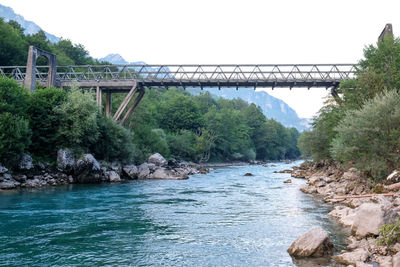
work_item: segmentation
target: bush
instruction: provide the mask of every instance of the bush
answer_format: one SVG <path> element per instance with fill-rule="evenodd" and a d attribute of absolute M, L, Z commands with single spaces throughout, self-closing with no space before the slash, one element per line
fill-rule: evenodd
<path fill-rule="evenodd" d="M 327 105 L 320 110 L 318 117 L 314 119 L 313 125 L 313 129 L 308 132 L 304 132 L 300 137 L 298 141 L 298 145 L 304 157 L 312 157 L 314 161 L 328 160 L 331 159 L 330 151 L 331 147 L 331 142 L 335 137 L 337 133 L 336 127 L 344 116 L 344 111 L 340 107 L 335 105 Z"/>
<path fill-rule="evenodd" d="M 170 151 L 167 143 L 165 134 L 162 129 L 152 129 L 145 125 L 135 129 L 134 134 L 134 142 L 141 151 L 141 155 L 139 159 L 135 159 L 136 161 L 141 162 L 146 161 L 149 156 L 155 153 L 159 153 L 165 157 L 168 158 L 170 154 Z"/>
<path fill-rule="evenodd" d="M 30 131 L 28 120 L 22 117 L 12 114 L 8 112 L 3 112 L 5 113 L 0 113 L 0 158 L 2 163 L 12 167 L 15 163 L 16 164 L 21 155 L 25 150 L 30 143 L 31 129 Z"/>
<path fill-rule="evenodd" d="M 347 112 L 345 117 L 335 129 L 338 133 L 332 144 L 331 152 L 333 157 L 341 162 L 354 162 L 355 166 L 377 180 L 381 179 L 387 175 L 392 171 L 400 167 L 400 93 L 393 91 L 389 91 L 377 95 L 374 99 L 366 102 L 362 109 Z"/>
<path fill-rule="evenodd" d="M 168 145 L 170 149 L 172 157 L 181 159 L 185 159 L 196 160 L 196 152 L 195 148 L 196 140 L 196 135 L 192 132 L 187 130 L 183 130 L 178 134 L 171 134 L 167 136 L 167 139 Z"/>
<path fill-rule="evenodd" d="M 109 161 L 121 160 L 123 162 L 128 162 L 132 161 L 136 157 L 138 157 L 138 152 L 132 141 L 133 140 L 133 136 L 129 130 L 118 124 L 114 121 L 103 116 L 99 116 L 98 121 L 99 133 L 99 137 L 97 143 L 93 144 L 91 150 L 95 155 L 96 159 L 101 159 Z"/>
<path fill-rule="evenodd" d="M 99 132 L 97 122 L 97 117 L 99 113 L 99 109 L 94 99 L 93 93 L 88 91 L 82 91 L 76 87 L 73 87 L 67 96 L 66 101 L 61 104 L 61 105 L 54 108 L 54 112 L 60 117 L 60 126 L 58 129 L 58 134 L 60 142 L 62 146 L 74 149 L 77 152 L 82 152 L 87 151 L 89 146 L 97 142 Z"/>
<path fill-rule="evenodd" d="M 29 99 L 29 94 L 27 90 L 18 84 L 15 80 L 7 78 L 0 77 L 0 113 L 7 112 L 11 113 L 18 116 L 27 117 L 27 111 Z"/>
<path fill-rule="evenodd" d="M 38 89 L 32 94 L 28 111 L 30 116 L 30 123 L 32 130 L 32 143 L 29 149 L 31 153 L 47 160 L 54 158 L 58 147 L 62 142 L 59 137 L 58 130 L 61 126 L 60 116 L 54 111 L 67 100 L 67 92 L 57 88 L 51 88 L 49 89 Z"/>
<path fill-rule="evenodd" d="M 400 221 L 396 222 L 398 223 L 390 224 L 386 224 L 381 227 L 379 232 L 380 236 L 378 239 L 377 244 L 380 245 L 386 245 L 386 246 L 394 244 L 400 241 Z"/>

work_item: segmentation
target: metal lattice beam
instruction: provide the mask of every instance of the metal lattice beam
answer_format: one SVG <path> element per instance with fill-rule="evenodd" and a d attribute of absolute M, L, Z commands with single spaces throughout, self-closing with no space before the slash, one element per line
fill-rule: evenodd
<path fill-rule="evenodd" d="M 96 65 L 74 66 L 57 66 L 56 84 L 60 86 L 69 86 L 73 81 L 84 87 L 94 87 L 100 83 L 126 85 L 132 87 L 130 82 L 135 81 L 139 87 L 253 87 L 337 87 L 341 80 L 354 79 L 358 65 L 350 64 L 271 64 L 267 65 Z M 0 67 L 0 75 L 13 78 L 21 83 L 25 78 L 26 67 L 12 66 L 10 67 Z M 48 66 L 36 66 L 36 76 L 38 81 L 46 82 L 48 77 Z"/>

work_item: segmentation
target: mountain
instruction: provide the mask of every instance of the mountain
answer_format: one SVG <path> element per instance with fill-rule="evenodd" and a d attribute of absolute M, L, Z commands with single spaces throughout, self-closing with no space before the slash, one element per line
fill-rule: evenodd
<path fill-rule="evenodd" d="M 23 16 L 16 14 L 12 8 L 5 6 L 4 6 L 0 4 L 0 17 L 4 18 L 4 21 L 9 22 L 7 21 L 13 20 L 17 22 L 25 29 L 24 33 L 27 34 L 34 34 L 41 30 L 41 28 L 35 23 L 34 22 L 25 20 Z M 49 40 L 54 43 L 58 42 L 61 39 L 49 33 L 45 32 L 46 35 Z"/>
<path fill-rule="evenodd" d="M 310 121 L 309 119 L 299 118 L 295 110 L 294 110 L 286 103 L 282 100 L 274 97 L 270 95 L 264 91 L 256 91 L 251 88 L 238 88 L 238 90 L 235 88 L 221 88 L 221 91 L 217 88 L 204 88 L 203 91 L 209 91 L 212 95 L 223 98 L 228 99 L 240 98 L 249 103 L 253 103 L 258 106 L 260 106 L 264 114 L 267 118 L 274 119 L 282 124 L 287 127 L 293 127 L 300 131 L 308 130 Z M 192 89 L 187 89 L 194 94 L 199 94 L 201 91 L 201 89 L 196 88 Z"/>
<path fill-rule="evenodd" d="M 204 91 L 209 91 L 213 96 L 220 97 L 227 99 L 240 98 L 249 103 L 253 103 L 261 107 L 265 117 L 274 119 L 287 127 L 294 127 L 300 131 L 307 130 L 309 127 L 310 119 L 299 118 L 296 112 L 287 104 L 283 101 L 270 95 L 264 91 L 257 91 L 247 88 L 238 88 L 238 91 L 234 88 L 221 88 L 221 91 L 217 88 L 205 88 Z M 118 65 L 141 65 L 147 63 L 141 62 L 128 62 L 123 57 L 118 54 L 110 54 L 105 57 L 100 59 L 100 61 L 106 61 Z M 201 93 L 200 88 L 189 88 L 188 91 L 195 95 Z M 149 68 L 155 72 L 158 70 Z"/>

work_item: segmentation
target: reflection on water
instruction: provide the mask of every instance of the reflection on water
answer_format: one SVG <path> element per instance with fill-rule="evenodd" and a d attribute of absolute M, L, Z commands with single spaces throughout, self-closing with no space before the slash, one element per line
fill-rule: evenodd
<path fill-rule="evenodd" d="M 345 233 L 326 216 L 331 207 L 299 191 L 306 181 L 292 178 L 293 184 L 283 184 L 290 174 L 277 174 L 272 171 L 291 167 L 286 164 L 277 164 L 277 167 L 247 166 L 222 167 L 206 175 L 196 175 L 185 181 L 133 181 L 128 183 L 103 185 L 79 185 L 33 190 L 22 190 L 0 194 L 0 265 L 9 266 L 31 265 L 64 266 L 78 265 L 183 266 L 311 266 L 330 265 L 326 262 L 292 261 L 286 250 L 300 234 L 317 225 L 329 231 L 338 250 L 343 248 Z M 255 176 L 242 176 L 249 171 Z"/>

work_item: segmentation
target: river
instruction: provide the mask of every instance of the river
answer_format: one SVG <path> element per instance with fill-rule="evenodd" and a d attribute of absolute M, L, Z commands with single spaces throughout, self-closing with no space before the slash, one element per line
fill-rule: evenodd
<path fill-rule="evenodd" d="M 187 180 L 145 180 L 116 184 L 86 185 L 72 185 L 40 189 L 5 192 L 0 193 L 0 266 L 7 266 L 192 266 L 294 266 L 298 265 L 311 266 L 311 263 L 303 262 L 294 263 L 286 250 L 298 236 L 314 226 L 320 226 L 329 231 L 337 248 L 343 248 L 345 234 L 337 224 L 326 216 L 332 207 L 298 190 L 306 183 L 304 179 L 293 179 L 291 184 L 282 183 L 291 175 L 274 173 L 272 171 L 290 168 L 293 164 L 276 163 L 276 167 L 263 167 L 258 165 L 225 167 L 218 168 L 205 175 L 193 175 Z M 244 176 L 248 171 L 255 176 Z"/>

